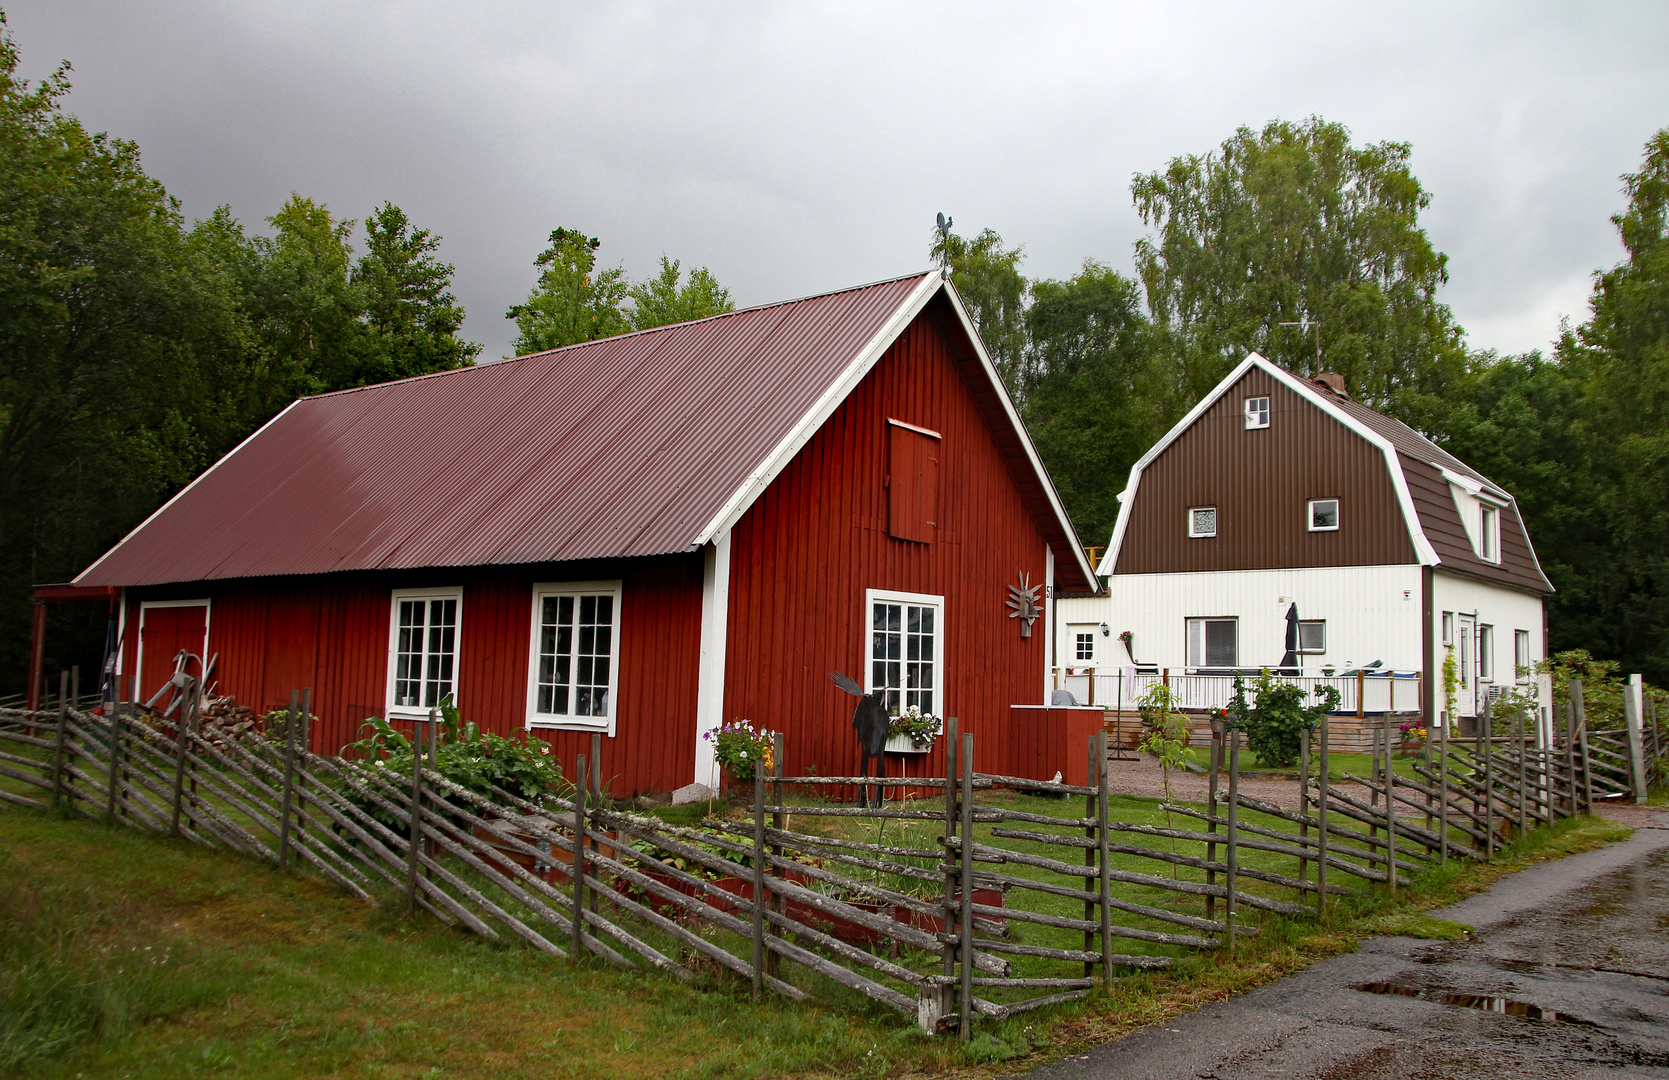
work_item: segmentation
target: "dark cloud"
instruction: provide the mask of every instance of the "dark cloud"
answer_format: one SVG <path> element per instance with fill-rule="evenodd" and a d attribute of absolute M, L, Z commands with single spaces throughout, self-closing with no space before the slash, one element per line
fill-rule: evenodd
<path fill-rule="evenodd" d="M 1620 204 L 1617 175 L 1635 167 L 1645 138 L 1669 121 L 1669 9 L 1658 4 L 1144 5 L 513 5 L 174 2 L 146 4 L 27 0 L 7 8 L 27 73 L 38 78 L 62 57 L 76 65 L 70 107 L 90 126 L 139 141 L 149 167 L 196 217 L 223 202 L 254 226 L 295 189 L 359 219 L 386 198 L 444 236 L 471 334 L 497 356 L 512 337 L 502 311 L 532 284 L 531 259 L 552 227 L 571 224 L 604 238 L 603 256 L 643 276 L 661 253 L 710 266 L 743 303 L 762 302 L 891 275 L 923 266 L 931 218 L 943 208 L 966 230 L 990 225 L 1026 247 L 1032 274 L 1067 275 L 1088 255 L 1125 269 L 1140 225 L 1129 203 L 1128 179 L 1179 154 L 1210 151 L 1238 125 L 1317 114 L 1349 124 L 1359 139 L 1411 141 L 1417 173 L 1435 198 L 1425 225 L 1452 262 L 1447 298 L 1477 345 L 1516 350 L 1546 345 L 1563 315 L 1582 316 L 1591 272 L 1620 256 L 1608 218 Z"/>

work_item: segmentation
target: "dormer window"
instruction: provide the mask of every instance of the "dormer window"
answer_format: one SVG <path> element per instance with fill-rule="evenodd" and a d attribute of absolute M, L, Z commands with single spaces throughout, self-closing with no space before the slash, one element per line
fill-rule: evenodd
<path fill-rule="evenodd" d="M 1499 510 L 1493 506 L 1480 505 L 1479 533 L 1477 539 L 1477 548 L 1479 556 L 1486 561 L 1500 563 Z"/>
<path fill-rule="evenodd" d="M 1215 507 L 1198 507 L 1188 509 L 1189 538 L 1206 538 L 1215 537 L 1217 533 L 1217 511 Z"/>
<path fill-rule="evenodd" d="M 1254 397 L 1245 399 L 1244 404 L 1245 428 L 1250 429 L 1268 428 L 1270 423 L 1270 405 L 1268 397 Z"/>
<path fill-rule="evenodd" d="M 1339 527 L 1339 500 L 1335 498 L 1329 499 L 1316 499 L 1308 501 L 1308 531 L 1337 531 Z"/>

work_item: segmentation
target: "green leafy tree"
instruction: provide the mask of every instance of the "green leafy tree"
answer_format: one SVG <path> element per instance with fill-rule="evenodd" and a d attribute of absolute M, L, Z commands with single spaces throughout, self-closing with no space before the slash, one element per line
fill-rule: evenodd
<path fill-rule="evenodd" d="M 512 346 L 518 354 L 545 350 L 622 333 L 633 328 L 621 306 L 630 289 L 622 268 L 596 270 L 596 253 L 601 241 L 574 230 L 559 228 L 550 234 L 550 246 L 537 257 L 534 264 L 542 269 L 537 283 L 525 303 L 511 307 L 505 316 L 515 320 L 520 331 Z"/>
<path fill-rule="evenodd" d="M 1173 358 L 1173 412 L 1195 401 L 1251 350 L 1302 374 L 1328 370 L 1344 373 L 1353 396 L 1377 407 L 1396 408 L 1407 393 L 1441 393 L 1446 379 L 1465 366 L 1460 332 L 1435 294 L 1447 278 L 1445 256 L 1433 249 L 1417 218 L 1430 199 L 1410 170 L 1408 143 L 1384 142 L 1356 147 L 1345 127 L 1313 117 L 1300 124 L 1273 120 L 1260 131 L 1242 128 L 1214 153 L 1176 157 L 1163 170 L 1135 177 L 1131 189 L 1138 213 L 1156 233 L 1136 244 L 1136 261 L 1149 309 Z"/>
<path fill-rule="evenodd" d="M 401 209 L 387 202 L 366 221 L 367 250 L 354 267 L 349 282 L 357 288 L 364 314 L 351 385 L 361 385 L 462 367 L 472 363 L 481 346 L 458 337 L 466 313 L 450 291 L 454 267 L 436 258 L 439 241 L 429 230 L 415 228 Z"/>
<path fill-rule="evenodd" d="M 1151 328 L 1142 311 L 1139 287 L 1131 280 L 1092 260 L 1086 260 L 1079 273 L 1066 281 L 1040 280 L 1031 284 L 1032 303 L 1026 314 L 1030 384 L 1025 396 L 1024 415 L 1031 434 L 1078 531 L 1086 542 L 1110 537 L 1118 512 L 1117 494 L 1124 487 L 1129 467 L 1164 430 L 1152 404 L 1156 383 Z"/>
<path fill-rule="evenodd" d="M 967 307 L 975 327 L 1012 395 L 1022 399 L 1030 381 L 1026 365 L 1026 304 L 1031 286 L 1018 269 L 1024 257 L 1022 247 L 1005 248 L 1001 236 L 987 227 L 971 241 L 953 232 L 943 236 L 936 231 L 930 253 L 941 267 L 950 269 L 951 279 Z"/>
<path fill-rule="evenodd" d="M 35 86 L 17 76 L 18 52 L 11 36 L 0 29 L 0 332 L 0 536 L 0 666 L 13 687 L 21 685 L 27 665 L 31 584 L 67 580 L 205 463 L 219 419 L 220 391 L 209 379 L 218 371 L 237 370 L 242 342 L 233 296 L 186 234 L 176 205 L 142 168 L 135 144 L 87 131 L 61 108 L 69 87 L 66 65 Z M 55 620 L 49 664 L 77 639 Z M 102 612 L 88 631 L 103 640 Z"/>
<path fill-rule="evenodd" d="M 292 389 L 298 394 L 354 385 L 364 303 L 359 290 L 351 280 L 353 220 L 336 220 L 327 207 L 294 192 L 281 209 L 267 220 L 276 232 L 273 236 L 255 236 L 251 242 L 257 258 L 255 280 L 251 283 L 250 308 L 263 345 L 275 359 L 275 367 L 299 380 Z"/>
<path fill-rule="evenodd" d="M 722 287 L 706 267 L 697 267 L 689 272 L 687 279 L 681 273 L 680 262 L 663 255 L 659 274 L 628 289 L 627 294 L 634 304 L 630 319 L 633 328 L 640 330 L 698 319 L 735 310 L 728 290 Z"/>

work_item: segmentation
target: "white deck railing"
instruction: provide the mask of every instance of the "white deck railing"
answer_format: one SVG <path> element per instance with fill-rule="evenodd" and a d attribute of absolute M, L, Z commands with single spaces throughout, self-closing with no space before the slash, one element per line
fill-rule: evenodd
<path fill-rule="evenodd" d="M 1183 674 L 1171 672 L 1129 674 L 1128 669 L 1059 668 L 1054 674 L 1052 686 L 1071 692 L 1079 703 L 1134 711 L 1140 698 L 1156 683 L 1168 683 L 1175 692 L 1182 710 L 1204 711 L 1229 707 L 1234 695 L 1235 676 Z M 1419 671 L 1386 671 L 1336 676 L 1273 676 L 1280 682 L 1300 685 L 1306 689 L 1305 705 L 1315 702 L 1314 692 L 1325 685 L 1337 688 L 1341 697 L 1334 714 L 1415 713 L 1422 708 L 1422 680 Z M 1248 687 L 1257 680 L 1257 675 L 1240 676 Z"/>

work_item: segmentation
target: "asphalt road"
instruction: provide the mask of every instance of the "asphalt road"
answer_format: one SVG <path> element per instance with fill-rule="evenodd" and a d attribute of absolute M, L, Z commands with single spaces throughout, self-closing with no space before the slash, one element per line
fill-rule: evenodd
<path fill-rule="evenodd" d="M 1628 1076 L 1669 1078 L 1669 815 L 1658 814 L 1627 841 L 1522 871 L 1482 894 L 1433 914 L 1477 928 L 1467 941 L 1440 942 L 1384 937 L 1269 986 L 1029 1073 L 1026 1080 L 1316 1079 L 1459 1080 L 1506 1077 L 1516 1080 Z"/>

